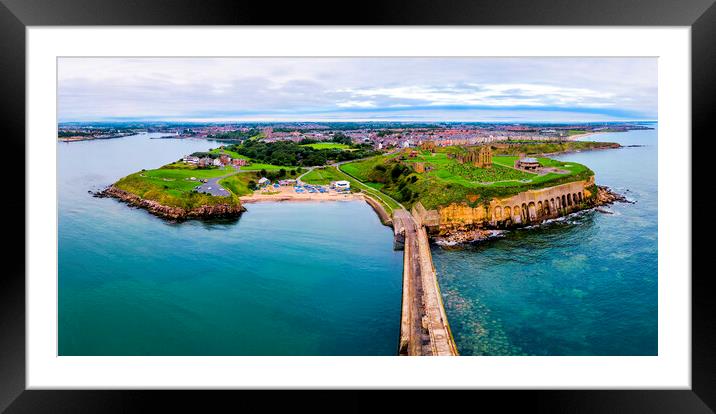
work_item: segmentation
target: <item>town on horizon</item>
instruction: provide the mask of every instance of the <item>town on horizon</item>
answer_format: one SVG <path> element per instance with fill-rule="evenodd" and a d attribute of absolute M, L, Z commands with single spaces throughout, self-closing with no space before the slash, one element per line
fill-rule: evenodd
<path fill-rule="evenodd" d="M 474 145 L 507 141 L 562 141 L 593 133 L 608 132 L 621 132 L 638 129 L 650 129 L 654 121 L 562 123 L 431 122 L 249 122 L 218 123 L 214 122 L 156 122 L 127 121 L 123 122 L 71 122 L 58 124 L 58 139 L 64 142 L 114 138 L 143 132 L 167 134 L 166 138 L 205 138 L 226 141 L 240 141 L 252 137 L 259 136 L 266 142 L 284 141 L 303 142 L 307 140 L 319 142 L 332 140 L 337 136 L 346 136 L 352 144 L 369 144 L 377 150 L 400 147 L 416 147 L 427 141 L 433 141 L 437 146 Z"/>

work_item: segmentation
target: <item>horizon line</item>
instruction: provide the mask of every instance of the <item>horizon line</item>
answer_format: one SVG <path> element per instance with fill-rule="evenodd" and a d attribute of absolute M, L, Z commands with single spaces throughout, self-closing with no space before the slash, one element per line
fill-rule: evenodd
<path fill-rule="evenodd" d="M 87 120 L 67 120 L 57 121 L 58 124 L 69 123 L 112 123 L 131 122 L 154 123 L 203 123 L 207 124 L 216 123 L 222 123 L 226 124 L 237 123 L 263 123 L 267 124 L 276 123 L 354 123 L 358 122 L 363 123 L 421 123 L 425 124 L 434 123 L 477 123 L 500 124 L 517 124 L 540 123 L 564 124 L 583 123 L 618 123 L 641 122 L 658 122 L 658 119 L 639 119 L 617 120 L 590 120 L 556 121 L 545 120 L 533 121 L 501 121 L 479 120 L 394 120 L 390 119 L 380 120 L 347 119 L 339 120 L 317 120 L 313 119 L 301 120 L 263 120 L 259 119 L 241 120 L 198 120 L 192 119 L 178 120 L 156 119 L 155 120 L 138 118 L 136 119 L 128 118 L 130 119 L 121 119 L 109 120 L 105 119 Z"/>

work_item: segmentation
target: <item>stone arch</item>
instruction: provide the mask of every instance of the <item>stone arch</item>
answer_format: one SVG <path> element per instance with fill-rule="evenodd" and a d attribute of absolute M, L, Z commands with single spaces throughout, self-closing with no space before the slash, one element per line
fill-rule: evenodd
<path fill-rule="evenodd" d="M 540 217 L 544 215 L 545 214 L 544 212 L 543 205 L 542 201 L 538 201 L 537 208 L 537 217 Z"/>
<path fill-rule="evenodd" d="M 511 217 L 511 208 L 509 206 L 505 206 L 507 207 L 504 207 L 504 215 L 505 219 L 510 219 Z"/>
<path fill-rule="evenodd" d="M 582 192 L 578 192 L 577 195 L 578 193 L 579 202 L 581 203 L 583 201 L 582 196 Z"/>
<path fill-rule="evenodd" d="M 578 204 L 578 200 L 577 195 L 575 192 L 572 197 L 573 201 L 573 202 L 576 206 Z"/>
<path fill-rule="evenodd" d="M 521 215 L 523 219 L 523 222 L 528 222 L 529 220 L 528 208 L 526 203 L 522 203 L 521 208 Z"/>
<path fill-rule="evenodd" d="M 535 204 L 534 202 L 530 202 L 527 206 L 528 217 L 530 221 L 535 221 L 537 218 L 537 213 L 536 209 Z"/>
<path fill-rule="evenodd" d="M 494 209 L 494 213 L 496 221 L 501 219 L 502 212 L 502 208 L 500 206 L 496 206 Z"/>
<path fill-rule="evenodd" d="M 555 206 L 555 200 L 556 199 L 552 198 L 550 200 L 550 207 L 551 211 L 556 212 L 557 210 Z"/>
<path fill-rule="evenodd" d="M 560 208 L 562 209 L 566 209 L 566 199 L 565 195 L 562 195 L 561 197 L 561 201 Z"/>
<path fill-rule="evenodd" d="M 521 215 L 521 211 L 519 206 L 514 206 L 512 212 L 513 210 L 513 221 L 516 223 L 522 223 Z"/>
<path fill-rule="evenodd" d="M 550 201 L 549 200 L 545 200 L 544 203 L 544 211 L 545 215 L 549 216 L 551 213 Z"/>
<path fill-rule="evenodd" d="M 567 205 L 570 206 L 572 205 L 572 197 L 571 193 L 568 193 L 567 196 Z"/>

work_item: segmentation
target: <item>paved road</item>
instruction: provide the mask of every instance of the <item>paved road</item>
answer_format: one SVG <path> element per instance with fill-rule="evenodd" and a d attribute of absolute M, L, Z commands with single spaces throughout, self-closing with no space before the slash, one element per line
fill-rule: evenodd
<path fill-rule="evenodd" d="M 229 196 L 230 192 L 221 186 L 218 181 L 222 179 L 236 174 L 241 171 L 236 170 L 235 172 L 218 177 L 209 179 L 206 183 L 201 184 L 200 186 L 196 187 L 196 191 L 202 193 L 207 193 L 213 196 Z"/>

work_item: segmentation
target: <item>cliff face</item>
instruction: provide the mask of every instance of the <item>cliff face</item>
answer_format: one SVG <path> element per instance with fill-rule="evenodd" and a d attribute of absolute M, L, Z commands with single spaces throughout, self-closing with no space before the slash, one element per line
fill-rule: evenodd
<path fill-rule="evenodd" d="M 215 205 L 206 205 L 196 208 L 188 210 L 178 207 L 172 207 L 163 205 L 155 201 L 143 199 L 138 196 L 119 189 L 115 187 L 111 186 L 100 193 L 100 195 L 113 197 L 121 200 L 131 205 L 146 209 L 151 213 L 164 218 L 177 219 L 220 217 L 239 216 L 246 209 L 239 203 L 232 205 L 223 204 Z"/>
<path fill-rule="evenodd" d="M 530 190 L 505 199 L 480 200 L 478 196 L 460 203 L 455 203 L 433 210 L 426 210 L 420 205 L 416 205 L 413 211 L 432 233 L 447 234 L 452 232 L 467 231 L 477 229 L 492 229 L 516 227 L 538 223 L 547 219 L 557 217 L 578 210 L 593 206 L 596 201 L 596 195 L 594 191 L 594 176 L 587 180 L 574 182 L 536 190 Z"/>

